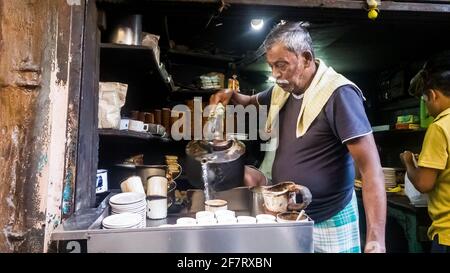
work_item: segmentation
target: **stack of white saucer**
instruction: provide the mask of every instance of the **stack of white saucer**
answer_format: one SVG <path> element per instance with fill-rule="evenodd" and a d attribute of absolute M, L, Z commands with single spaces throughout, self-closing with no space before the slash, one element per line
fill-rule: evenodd
<path fill-rule="evenodd" d="M 111 214 L 113 215 L 117 214 L 132 213 L 136 214 L 140 216 L 140 220 L 139 224 L 137 228 L 146 228 L 146 207 L 147 205 L 146 200 L 146 196 L 144 193 L 130 192 L 120 193 L 110 198 L 109 203 L 111 207 Z"/>
<path fill-rule="evenodd" d="M 109 216 L 103 219 L 102 223 L 103 229 L 114 229 L 135 228 L 141 228 L 142 224 L 141 215 L 134 213 L 120 213 L 122 214 L 117 214 Z"/>

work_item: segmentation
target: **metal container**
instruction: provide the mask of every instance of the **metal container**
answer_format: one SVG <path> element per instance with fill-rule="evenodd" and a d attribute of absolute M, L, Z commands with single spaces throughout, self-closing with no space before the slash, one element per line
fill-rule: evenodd
<path fill-rule="evenodd" d="M 296 210 L 298 211 L 304 209 L 309 205 L 312 200 L 312 195 L 308 188 L 304 186 L 295 183 L 291 181 L 285 181 L 287 182 L 282 182 L 275 185 L 264 188 L 262 192 L 264 199 L 264 206 L 267 212 L 274 213 L 278 213 L 285 212 L 288 210 Z M 295 203 L 296 197 L 298 193 L 302 195 L 302 203 Z"/>
<path fill-rule="evenodd" d="M 141 45 L 142 39 L 142 15 L 136 14 L 122 18 L 118 20 L 113 29 L 110 36 L 110 41 L 111 43 L 131 45 Z"/>
<path fill-rule="evenodd" d="M 189 181 L 193 186 L 202 189 L 204 188 L 204 183 L 202 175 L 202 163 L 207 163 L 207 175 L 209 188 L 216 192 L 232 189 L 243 185 L 244 171 L 244 163 L 245 145 L 240 141 L 236 139 L 230 139 L 219 142 L 213 142 L 202 140 L 189 142 L 186 148 L 187 160 L 186 162 L 187 166 L 186 170 Z"/>
<path fill-rule="evenodd" d="M 259 214 L 263 214 L 265 213 L 264 204 L 264 198 L 263 194 L 264 186 L 254 186 L 256 187 L 251 187 L 250 190 L 252 193 L 252 201 L 250 209 L 252 217 L 253 216 L 255 216 Z"/>

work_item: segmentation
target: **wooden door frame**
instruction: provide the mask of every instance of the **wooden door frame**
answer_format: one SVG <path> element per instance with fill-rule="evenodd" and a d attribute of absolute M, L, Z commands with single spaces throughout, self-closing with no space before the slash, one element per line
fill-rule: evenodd
<path fill-rule="evenodd" d="M 99 62 L 100 54 L 99 50 L 100 38 L 100 33 L 97 24 L 97 10 L 95 0 L 85 0 L 85 8 L 83 42 L 82 72 L 81 75 L 81 88 L 79 98 L 79 111 L 77 155 L 73 162 L 76 163 L 76 179 L 74 212 L 94 206 L 96 197 L 95 189 L 98 152 L 98 135 L 97 131 L 98 123 L 98 93 L 99 71 Z"/>

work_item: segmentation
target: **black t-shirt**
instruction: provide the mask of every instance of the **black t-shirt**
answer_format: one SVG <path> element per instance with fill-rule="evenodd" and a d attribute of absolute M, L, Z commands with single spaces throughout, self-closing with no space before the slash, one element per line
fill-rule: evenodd
<path fill-rule="evenodd" d="M 297 119 L 303 99 L 290 95 L 287 101 L 280 111 L 279 116 L 279 140 L 274 162 L 272 168 L 272 179 L 274 184 L 285 181 L 293 181 L 298 184 L 308 187 L 312 194 L 312 201 L 306 210 L 309 216 L 317 223 L 329 219 L 340 211 L 348 204 L 352 197 L 354 186 L 354 169 L 353 160 L 345 144 L 349 140 L 372 133 L 372 130 L 364 109 L 362 94 L 351 85 L 345 85 L 336 90 L 332 95 L 322 110 L 302 137 L 296 138 Z M 259 94 L 257 98 L 260 105 L 270 105 L 272 88 Z"/>

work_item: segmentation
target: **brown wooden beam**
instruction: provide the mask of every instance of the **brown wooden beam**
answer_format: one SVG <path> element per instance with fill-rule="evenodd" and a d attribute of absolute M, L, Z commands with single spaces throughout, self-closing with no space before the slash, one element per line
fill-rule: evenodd
<path fill-rule="evenodd" d="M 95 193 L 96 171 L 98 156 L 98 135 L 97 131 L 98 123 L 98 92 L 99 58 L 100 54 L 99 51 L 100 31 L 97 25 L 97 10 L 95 4 L 95 0 L 86 0 L 85 26 L 83 34 L 84 39 L 83 44 L 83 66 L 79 107 L 79 111 L 77 159 L 75 199 L 75 211 L 95 206 Z"/>
<path fill-rule="evenodd" d="M 304 0 L 300 1 L 296 0 L 226 0 L 225 2 L 229 4 L 254 5 L 265 6 L 274 6 L 306 8 L 321 8 L 344 9 L 366 9 L 366 1 L 362 0 Z M 380 9 L 386 11 L 422 12 L 450 12 L 450 1 L 444 0 L 434 1 L 433 3 L 421 1 L 410 1 L 406 2 L 390 1 L 385 1 L 381 1 Z M 213 4 L 219 2 L 216 0 L 167 0 L 163 2 L 207 3 Z"/>

